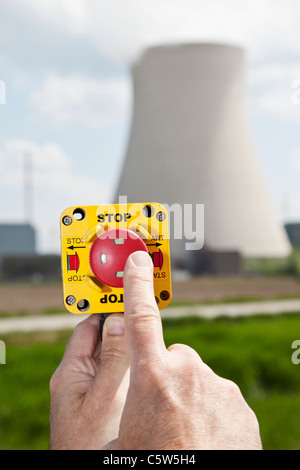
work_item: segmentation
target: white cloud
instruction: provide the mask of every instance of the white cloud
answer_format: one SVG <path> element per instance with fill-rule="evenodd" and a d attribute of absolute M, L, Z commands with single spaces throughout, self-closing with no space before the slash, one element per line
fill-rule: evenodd
<path fill-rule="evenodd" d="M 286 52 L 299 54 L 300 33 L 298 22 L 300 6 L 298 0 L 277 1 L 273 0 L 216 0 L 150 0 L 80 0 L 45 0 L 41 2 L 34 0 L 18 0 L 14 3 L 20 8 L 41 19 L 65 32 L 84 35 L 104 53 L 118 59 L 127 61 L 132 59 L 146 46 L 163 42 L 194 41 L 212 40 L 239 43 L 247 47 L 254 58 L 264 58 L 271 52 L 284 56 Z"/>
<path fill-rule="evenodd" d="M 39 191 L 42 198 L 48 199 L 50 194 L 52 200 L 48 201 L 50 206 L 54 198 L 56 202 L 62 197 L 70 202 L 73 200 L 79 201 L 81 197 L 86 200 L 92 200 L 107 199 L 107 190 L 106 186 L 102 184 L 100 189 L 98 179 L 91 177 L 87 177 L 74 172 L 71 159 L 57 143 L 48 143 L 40 145 L 34 142 L 17 139 L 6 142 L 0 152 L 0 162 L 3 170 L 0 174 L 0 179 L 1 187 L 5 191 L 14 191 L 19 190 L 22 198 L 22 187 L 24 180 L 24 164 L 26 155 L 30 157 L 32 170 L 33 185 Z"/>
<path fill-rule="evenodd" d="M 42 2 L 37 0 L 14 0 L 9 7 L 18 10 L 23 10 L 23 14 L 30 16 L 34 15 L 42 20 L 45 20 L 51 24 L 52 23 L 57 27 L 67 32 L 74 34 L 82 34 L 85 30 L 88 19 L 88 12 L 87 5 L 85 0 L 43 0 Z"/>
<path fill-rule="evenodd" d="M 69 158 L 57 144 L 53 143 L 49 143 L 39 146 L 33 142 L 17 139 L 6 142 L 3 149 L 0 150 L 0 159 L 1 165 L 4 170 L 1 174 L 0 178 L 2 186 L 14 190 L 22 186 L 24 176 L 25 158 L 30 157 L 31 166 L 34 168 L 35 181 L 36 185 L 45 183 L 55 187 L 56 183 L 56 175 L 60 172 L 65 172 L 70 168 L 71 162 Z"/>
<path fill-rule="evenodd" d="M 293 103 L 292 98 L 292 91 L 286 88 L 286 89 L 271 90 L 264 93 L 258 100 L 258 109 L 266 112 L 276 118 L 287 121 L 300 121 L 300 106 Z"/>
<path fill-rule="evenodd" d="M 282 120 L 291 121 L 300 121 L 300 65 L 297 63 L 264 63 L 266 64 L 252 67 L 249 72 L 249 84 L 251 95 L 251 106 L 255 113 L 260 114 L 263 112 Z"/>
<path fill-rule="evenodd" d="M 75 172 L 70 158 L 58 144 L 54 143 L 38 144 L 34 142 L 17 139 L 7 141 L 0 150 L 0 164 L 2 170 L 0 174 L 0 211 L 2 220 L 23 222 L 24 218 L 24 170 L 25 154 L 30 155 L 32 162 L 33 222 L 39 233 L 39 251 L 49 250 L 49 233 L 54 241 L 51 245 L 54 250 L 59 251 L 59 234 L 58 230 L 60 215 L 65 208 L 74 205 L 96 204 L 109 202 L 110 190 L 103 180 L 99 186 L 99 179 L 92 175 L 88 177 L 79 172 Z"/>
<path fill-rule="evenodd" d="M 30 97 L 31 102 L 45 117 L 50 119 L 53 123 L 60 124 L 68 124 L 77 123 L 93 127 L 99 127 L 111 125 L 124 121 L 128 118 L 128 109 L 130 101 L 131 93 L 130 81 L 125 77 L 102 80 L 84 76 L 70 75 L 66 77 L 62 77 L 56 74 L 53 74 L 47 77 L 40 89 L 33 92 Z"/>
<path fill-rule="evenodd" d="M 121 0 L 88 0 L 87 34 L 104 53 L 110 53 L 114 57 L 132 58 L 147 46 L 164 42 L 210 41 L 233 42 L 246 47 L 253 59 L 262 59 L 275 51 L 279 54 L 287 52 L 299 52 L 300 31 L 298 25 L 299 12 L 300 6 L 298 0 L 275 1 L 271 0 L 219 0 L 150 0 L 132 0 L 128 2 Z"/>
<path fill-rule="evenodd" d="M 250 71 L 252 75 L 252 108 L 260 113 L 264 112 L 274 116 L 295 121 L 299 119 L 300 106 L 294 106 L 291 87 L 293 81 L 299 79 L 300 33 L 298 22 L 300 15 L 300 4 L 298 0 L 276 1 L 272 0 L 196 0 L 103 0 L 45 0 L 41 3 L 36 0 L 16 0 L 7 4 L 6 8 L 24 13 L 24 22 L 48 26 L 46 30 L 54 35 L 58 30 L 72 37 L 79 36 L 85 44 L 96 48 L 103 54 L 128 64 L 147 46 L 162 43 L 197 41 L 229 42 L 246 47 L 249 55 Z M 48 76 L 40 88 L 31 94 L 31 101 L 43 115 L 58 124 L 77 123 L 94 127 L 100 127 L 121 122 L 128 118 L 128 109 L 130 101 L 130 86 L 126 78 L 106 80 L 75 74 L 62 76 L 57 73 Z"/>

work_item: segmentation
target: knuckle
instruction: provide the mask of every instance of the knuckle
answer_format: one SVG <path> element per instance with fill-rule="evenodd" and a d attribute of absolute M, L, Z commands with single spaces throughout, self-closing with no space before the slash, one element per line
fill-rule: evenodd
<path fill-rule="evenodd" d="M 248 415 L 248 419 L 251 424 L 255 426 L 259 427 L 257 418 L 255 413 L 247 404 Z"/>
<path fill-rule="evenodd" d="M 77 339 L 75 338 L 81 337 L 83 336 L 86 328 L 86 324 L 84 323 L 84 319 L 83 321 L 80 321 L 75 327 L 69 340 L 69 344 L 73 344 L 73 342 Z"/>
<path fill-rule="evenodd" d="M 243 397 L 241 391 L 239 387 L 236 383 L 231 380 L 223 378 L 220 377 L 220 386 L 223 392 L 224 397 L 229 399 L 229 400 L 233 399 L 235 400 L 242 399 L 243 401 Z"/>
<path fill-rule="evenodd" d="M 236 383 L 231 380 L 227 379 L 223 379 L 225 385 L 228 391 L 232 394 L 237 395 L 241 395 L 241 392 L 239 387 Z"/>
<path fill-rule="evenodd" d="M 169 347 L 168 351 L 178 356 L 178 364 L 183 363 L 183 368 L 185 372 L 197 373 L 197 374 L 201 373 L 204 364 L 197 352 L 192 348 L 187 345 L 183 344 L 178 344 L 176 343 Z"/>
<path fill-rule="evenodd" d="M 82 334 L 86 331 L 88 332 L 90 327 L 90 325 L 87 321 L 87 319 L 84 319 L 77 324 L 74 329 L 74 332 Z"/>
<path fill-rule="evenodd" d="M 108 346 L 110 347 L 103 348 L 102 352 L 101 350 L 100 361 L 102 361 L 103 363 L 104 360 L 121 359 L 127 356 L 126 352 L 121 347 L 115 346 Z"/>
<path fill-rule="evenodd" d="M 74 329 L 74 333 L 76 330 L 76 332 L 81 330 L 85 328 L 86 324 L 86 321 L 84 320 L 82 320 L 78 322 Z"/>
<path fill-rule="evenodd" d="M 157 320 L 159 316 L 158 311 L 156 305 L 155 306 L 153 302 L 141 298 L 137 299 L 133 298 L 130 310 L 130 315 L 136 319 L 136 320 L 140 320 L 147 321 Z"/>
<path fill-rule="evenodd" d="M 59 386 L 60 381 L 59 374 L 58 370 L 56 370 L 53 374 L 51 378 L 50 377 L 49 387 L 51 396 L 52 395 L 56 394 L 57 391 Z"/>
<path fill-rule="evenodd" d="M 187 362 L 191 360 L 199 361 L 200 360 L 201 361 L 200 357 L 196 351 L 188 345 L 180 343 L 176 343 L 170 346 L 169 345 L 168 351 L 181 355 Z"/>
<path fill-rule="evenodd" d="M 223 387 L 223 398 L 226 402 L 235 403 L 237 407 L 241 410 L 246 421 L 247 421 L 248 425 L 253 427 L 253 429 L 259 429 L 258 421 L 255 413 L 249 406 L 245 400 L 241 391 L 238 385 L 234 382 L 230 380 L 226 379 L 222 379 Z"/>
<path fill-rule="evenodd" d="M 257 434 L 259 434 L 260 431 L 259 424 L 257 417 L 254 411 L 249 407 L 248 408 L 248 412 L 249 418 L 248 416 L 249 422 Z"/>

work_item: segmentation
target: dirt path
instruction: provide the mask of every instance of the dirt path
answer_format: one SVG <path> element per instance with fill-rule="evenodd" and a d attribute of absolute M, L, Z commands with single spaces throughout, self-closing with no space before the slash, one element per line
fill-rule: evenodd
<path fill-rule="evenodd" d="M 234 300 L 261 299 L 272 299 L 277 297 L 300 296 L 300 279 L 290 277 L 270 278 L 272 277 L 226 278 L 218 278 L 205 277 L 186 281 L 173 281 L 173 301 L 191 302 L 200 303 L 211 301 L 218 302 Z M 64 311 L 62 286 L 59 282 L 55 284 L 28 285 L 16 284 L 2 284 L 0 287 L 0 312 L 8 313 L 37 315 L 43 313 L 51 313 L 51 311 Z"/>

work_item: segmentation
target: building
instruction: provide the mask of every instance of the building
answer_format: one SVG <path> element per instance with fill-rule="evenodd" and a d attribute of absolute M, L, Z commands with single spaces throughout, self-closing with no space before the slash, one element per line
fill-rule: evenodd
<path fill-rule="evenodd" d="M 165 203 L 170 207 L 174 204 L 204 204 L 204 247 L 207 252 L 237 253 L 244 257 L 283 257 L 289 254 L 290 244 L 285 231 L 274 212 L 259 163 L 247 112 L 245 75 L 246 63 L 245 51 L 239 47 L 217 44 L 181 44 L 152 47 L 144 51 L 132 68 L 134 99 L 131 131 L 127 151 L 116 192 L 115 203 L 120 196 L 127 196 L 128 202 L 152 201 Z M 171 224 L 171 249 L 172 259 L 179 263 L 188 258 L 184 240 L 174 239 L 174 231 Z"/>
<path fill-rule="evenodd" d="M 293 223 L 287 223 L 285 224 L 285 228 L 287 232 L 288 236 L 292 246 L 297 249 L 300 249 L 300 224 L 299 222 L 295 222 Z"/>
<path fill-rule="evenodd" d="M 12 279 L 20 277 L 18 272 L 22 271 L 22 278 L 26 278 L 28 267 L 28 263 L 26 258 L 35 256 L 36 250 L 36 236 L 34 228 L 29 224 L 0 224 L 0 275 L 1 279 Z M 23 266 L 21 270 L 19 265 Z"/>
<path fill-rule="evenodd" d="M 34 228 L 29 224 L 0 224 L 0 261 L 7 256 L 16 255 L 30 255 L 35 254 L 36 250 L 36 236 Z"/>
<path fill-rule="evenodd" d="M 37 254 L 36 249 L 36 233 L 34 228 L 29 224 L 0 224 L 0 279 L 7 281 L 27 281 L 42 282 L 50 280 L 61 280 L 61 275 L 60 255 Z"/>

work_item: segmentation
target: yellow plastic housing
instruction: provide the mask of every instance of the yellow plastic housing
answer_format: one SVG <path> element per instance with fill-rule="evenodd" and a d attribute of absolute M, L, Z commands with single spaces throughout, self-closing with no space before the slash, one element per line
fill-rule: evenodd
<path fill-rule="evenodd" d="M 134 232 L 140 236 L 147 246 L 148 252 L 153 261 L 154 293 L 159 309 L 165 308 L 171 302 L 171 281 L 168 214 L 164 206 L 158 203 L 136 203 L 128 204 L 81 206 L 68 207 L 62 214 L 60 223 L 61 231 L 61 259 L 64 301 L 66 309 L 73 314 L 90 313 L 103 313 L 124 312 L 124 287 L 111 287 L 100 282 L 93 273 L 89 263 L 89 252 L 94 242 L 101 233 L 110 229 L 125 228 Z"/>

